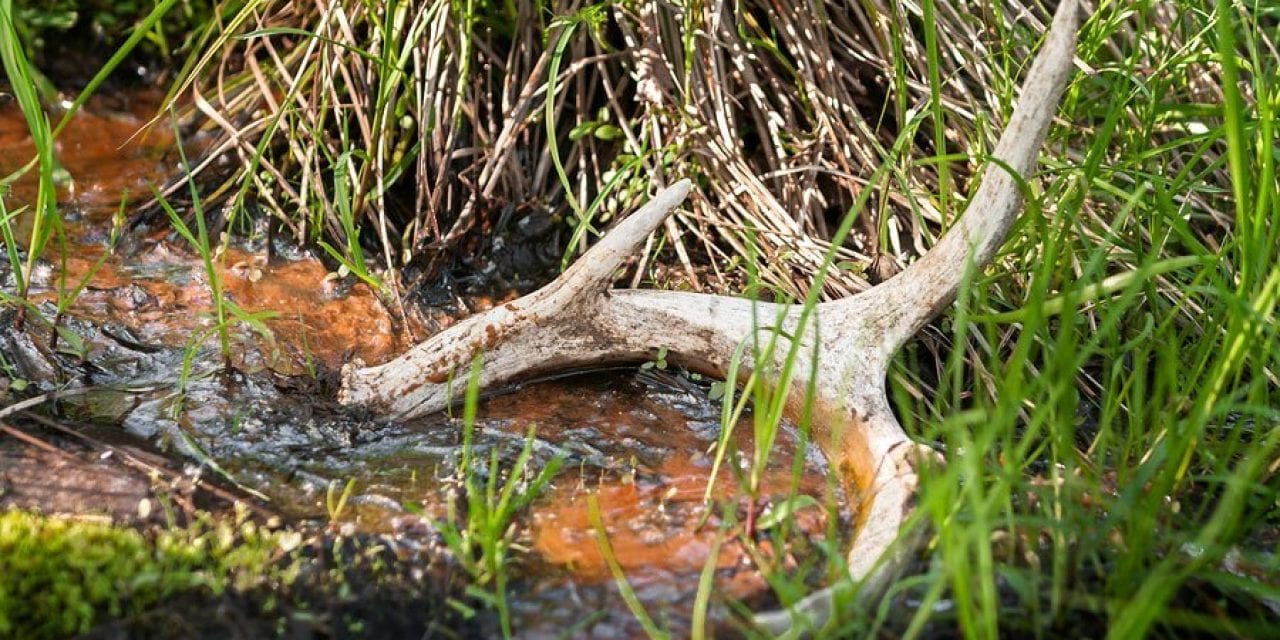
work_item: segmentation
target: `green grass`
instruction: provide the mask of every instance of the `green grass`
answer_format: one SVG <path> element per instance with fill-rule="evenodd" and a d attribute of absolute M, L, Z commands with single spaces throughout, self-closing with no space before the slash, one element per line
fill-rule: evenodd
<path fill-rule="evenodd" d="M 1280 459 L 1280 401 L 1275 376 L 1280 359 L 1274 316 L 1280 278 L 1276 239 L 1280 215 L 1275 206 L 1274 124 L 1276 66 L 1261 50 L 1261 15 L 1222 1 L 1215 8 L 1179 6 L 1175 25 L 1152 25 L 1154 7 L 1103 7 L 1083 32 L 1080 57 L 1097 72 L 1077 77 L 1054 129 L 1032 205 L 994 268 L 978 276 L 939 328 L 905 350 L 891 375 L 891 389 L 908 432 L 944 451 L 948 461 L 923 475 L 919 506 L 929 538 L 928 568 L 906 588 L 923 600 L 900 631 L 909 637 L 951 627 L 967 636 L 1100 634 L 1121 638 L 1207 633 L 1256 638 L 1273 632 L 1276 583 L 1236 575 L 1228 566 L 1242 557 L 1274 577 L 1279 560 L 1257 541 L 1280 528 L 1280 491 L 1275 460 Z M 1187 74 L 1206 71 L 1222 89 L 1222 102 L 1185 103 Z M 1145 30 L 1118 54 L 1107 48 L 1127 11 Z M 838 636 L 868 623 L 865 617 L 831 633 Z"/>
<path fill-rule="evenodd" d="M 153 189 L 157 200 L 167 215 L 171 226 L 197 253 L 201 260 L 210 291 L 213 308 L 214 329 L 218 336 L 221 353 L 229 364 L 232 356 L 229 321 L 231 303 L 224 295 L 220 273 L 217 267 L 216 249 L 210 236 L 200 195 L 191 172 L 176 120 L 173 125 L 182 168 L 186 178 L 192 199 L 191 215 L 195 223 L 194 231 L 187 223 L 184 216 L 175 210 L 158 190 Z"/>
<path fill-rule="evenodd" d="M 908 432 L 944 452 L 947 464 L 924 469 L 916 525 L 927 533 L 926 569 L 891 586 L 891 599 L 864 612 L 851 607 L 819 635 L 833 637 L 878 633 L 911 637 L 954 631 L 966 637 L 1096 635 L 1124 638 L 1205 632 L 1242 638 L 1272 635 L 1280 585 L 1259 576 L 1280 575 L 1280 558 L 1260 543 L 1280 530 L 1280 398 L 1275 310 L 1280 293 L 1275 126 L 1277 64 L 1266 58 L 1262 16 L 1221 1 L 1212 10 L 1186 5 L 1173 25 L 1152 25 L 1154 6 L 1103 6 L 1083 32 L 1079 55 L 1095 72 L 1075 78 L 1053 133 L 1026 213 L 994 267 L 976 276 L 953 310 L 898 357 L 889 388 Z M 1186 76 L 1200 71 L 1216 79 L 1222 102 L 1187 103 Z M 1126 19 L 1146 26 L 1136 42 L 1111 50 Z M 938 123 L 936 53 L 930 48 L 927 64 L 934 100 L 928 117 Z M 946 172 L 941 172 L 936 202 L 946 202 Z M 768 397 L 755 397 L 758 412 L 770 415 Z M 1012 81 L 996 103 L 1012 105 Z"/>
<path fill-rule="evenodd" d="M 597 545 L 608 567 L 618 589 L 628 609 L 638 622 L 650 640 L 668 640 L 673 636 L 655 623 L 629 582 L 609 540 L 596 495 L 588 495 L 587 502 L 589 519 L 592 526 Z M 708 559 L 708 565 L 714 566 L 714 558 Z"/>
<path fill-rule="evenodd" d="M 37 187 L 35 201 L 31 204 L 29 214 L 33 220 L 29 223 L 30 235 L 26 242 L 27 257 L 25 263 L 14 261 L 16 254 L 13 248 L 17 235 L 8 229 L 13 221 L 7 215 L 4 221 L 6 242 L 16 283 L 15 297 L 25 302 L 29 291 L 29 277 L 50 238 L 60 229 L 60 219 L 57 209 L 57 196 L 54 184 L 55 165 L 53 133 L 36 88 L 37 73 L 29 62 L 19 39 L 11 0 L 0 0 L 0 59 L 3 63 L 6 78 L 27 123 L 37 155 L 22 172 L 35 168 L 37 172 Z M 6 185 L 17 176 L 9 176 L 2 181 Z"/>
<path fill-rule="evenodd" d="M 500 451 L 495 446 L 488 461 L 476 458 L 473 443 L 479 396 L 480 360 L 478 356 L 472 366 L 465 393 L 462 419 L 463 441 L 458 470 L 461 482 L 460 499 L 447 501 L 447 517 L 432 523 L 454 557 L 466 571 L 472 582 L 467 591 L 471 598 L 496 611 L 503 638 L 513 636 L 508 589 L 511 569 L 516 557 L 514 545 L 517 529 L 513 526 L 516 516 L 536 499 L 559 471 L 563 459 L 555 457 L 535 473 L 532 466 L 535 431 L 531 428 L 520 453 L 506 470 L 500 464 Z M 473 610 L 463 602 L 455 601 L 455 605 L 466 615 Z M 478 465 L 484 465 L 484 478 L 480 477 Z"/>
<path fill-rule="evenodd" d="M 183 214 L 177 211 L 156 187 L 152 187 L 155 200 L 166 214 L 171 227 L 199 256 L 210 292 L 212 307 L 210 326 L 193 334 L 188 342 L 177 381 L 177 390 L 171 411 L 175 418 L 183 411 L 185 391 L 201 348 L 210 337 L 216 335 L 225 371 L 233 368 L 235 355 L 232 329 L 242 326 L 257 333 L 272 352 L 269 357 L 276 357 L 274 336 L 265 321 L 278 317 L 279 313 L 273 310 L 245 311 L 225 294 L 221 271 L 223 246 L 214 244 L 200 193 L 195 181 L 175 116 L 171 111 L 180 167 L 187 183 L 191 199 L 191 210 L 189 214 L 195 225 L 193 230 Z"/>
<path fill-rule="evenodd" d="M 1280 294 L 1280 217 L 1274 143 L 1280 95 L 1275 8 L 1263 2 L 1100 3 L 1081 35 L 1080 65 L 1046 145 L 1025 213 L 994 265 L 974 276 L 955 306 L 896 359 L 888 384 L 901 421 L 914 438 L 940 449 L 948 462 L 923 472 L 916 523 L 927 539 L 921 572 L 903 577 L 868 611 L 848 606 L 822 635 L 962 636 L 1261 636 L 1270 633 L 1280 562 L 1264 544 L 1280 527 L 1280 392 L 1275 310 Z M 637 12 L 606 5 L 581 15 L 547 4 L 528 12 L 497 3 L 457 2 L 379 13 L 358 2 L 341 3 L 359 31 L 380 34 L 376 43 L 347 41 L 330 13 L 289 29 L 272 23 L 291 3 L 261 1 L 227 17 L 191 68 L 212 69 L 230 47 L 264 62 L 261 77 L 231 76 L 219 108 L 249 140 L 231 187 L 239 216 L 252 195 L 301 241 L 327 241 L 333 261 L 374 285 L 378 268 L 395 269 L 485 226 L 486 204 L 539 202 L 573 222 L 568 258 L 601 221 L 627 210 L 650 172 L 695 177 L 700 191 L 659 259 L 690 258 L 728 274 L 712 284 L 742 293 L 812 302 L 860 288 L 868 257 L 908 261 L 956 219 L 972 176 L 1007 115 L 1039 31 L 1020 7 L 982 3 L 831 3 L 822 11 L 771 13 L 769 3 L 742 2 L 719 28 L 704 3 L 653 9 L 653 45 L 675 77 L 651 87 L 663 104 L 632 100 L 638 68 L 607 41 L 611 30 L 638 29 Z M 487 482 L 466 475 L 467 514 L 442 525 L 487 602 L 506 608 L 507 531 L 520 498 L 491 461 Z M 725 394 L 725 432 L 752 401 L 756 442 L 743 489 L 756 497 L 786 394 L 750 384 Z M 766 566 L 784 604 L 808 589 L 796 575 Z M 815 14 L 826 39 L 800 40 L 787 26 Z M 883 104 L 860 110 L 839 99 L 879 98 L 854 92 L 859 82 L 883 93 Z M 6 74 L 22 74 L 21 50 L 6 45 Z M 386 206 L 396 188 L 412 194 L 410 213 Z M 831 60 L 847 73 L 819 73 L 801 61 Z M 35 130 L 41 122 L 33 96 L 18 98 Z M 871 37 L 854 37 L 857 11 L 873 25 Z M 762 333 L 756 352 L 777 349 L 776 334 Z M 370 79 L 367 96 L 346 85 L 347 77 Z M 8 224 L 3 225 L 10 261 L 19 260 Z"/>
<path fill-rule="evenodd" d="M 55 13 L 75 10 L 72 3 L 51 3 L 43 7 L 25 7 L 15 10 L 11 0 L 2 0 L 0 4 L 0 55 L 9 89 L 17 100 L 28 128 L 37 155 L 23 167 L 0 180 L 0 200 L 4 199 L 11 184 L 34 169 L 37 183 L 35 201 L 9 212 L 0 202 L 0 240 L 5 244 L 5 256 L 15 281 L 14 292 L 0 291 L 0 299 L 19 308 L 18 327 L 22 326 L 29 308 L 30 277 L 52 240 L 56 239 L 62 269 L 58 277 L 56 315 L 51 324 L 51 345 L 57 346 L 59 338 L 75 343 L 78 339 L 61 325 L 64 314 L 105 260 L 105 255 L 82 280 L 71 287 L 66 278 L 67 243 L 58 206 L 57 185 L 75 180 L 61 166 L 56 156 L 55 143 L 66 125 L 150 33 L 156 33 L 162 20 L 176 4 L 177 0 L 162 0 L 138 18 L 131 34 L 122 41 L 69 105 L 65 105 L 56 126 L 51 127 L 44 99 L 40 90 L 46 83 L 39 71 L 30 63 L 22 35 L 30 37 L 33 29 L 53 26 L 31 24 L 42 12 Z M 107 253 L 113 248 L 120 228 L 118 223 L 113 230 Z M 29 236 L 20 238 L 24 213 L 30 220 L 25 224 Z M 25 262 L 20 255 L 19 245 L 26 253 Z M 121 201 L 121 217 L 127 202 Z"/>

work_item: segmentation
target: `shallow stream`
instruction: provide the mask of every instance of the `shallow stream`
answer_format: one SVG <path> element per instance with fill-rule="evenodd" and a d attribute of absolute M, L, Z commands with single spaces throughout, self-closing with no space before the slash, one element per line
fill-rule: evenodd
<path fill-rule="evenodd" d="M 242 324 L 232 329 L 232 368 L 227 371 L 214 334 L 209 280 L 196 253 L 163 224 L 139 222 L 136 207 L 180 167 L 166 124 L 136 133 L 154 113 L 157 95 L 137 94 L 96 101 L 61 137 L 57 156 L 73 181 L 59 187 L 67 241 L 50 243 L 29 297 L 47 320 L 58 315 L 59 294 L 85 284 L 56 332 L 31 313 L 21 331 L 8 311 L 0 349 L 15 375 L 43 390 L 77 389 L 57 406 L 58 418 L 101 439 L 176 460 L 262 498 L 264 508 L 290 522 L 324 523 L 338 535 L 379 534 L 405 553 L 448 553 L 432 523 L 447 518 L 449 500 L 459 500 L 463 423 L 449 414 L 401 422 L 386 422 L 334 404 L 336 370 L 356 357 L 371 365 L 388 360 L 428 334 L 517 292 L 470 290 L 447 296 L 447 305 L 390 310 L 368 286 L 334 276 L 323 262 L 284 242 L 251 236 L 229 244 L 216 267 L 227 297 L 248 313 L 271 312 L 258 329 Z M 532 430 L 534 469 L 559 458 L 562 469 L 532 507 L 516 519 L 519 552 L 511 564 L 513 623 L 523 637 L 630 637 L 642 632 L 620 594 L 588 516 L 587 496 L 597 496 L 606 533 L 618 564 L 650 615 L 678 636 L 686 634 L 700 574 L 710 561 L 715 563 L 716 619 L 725 624 L 729 600 L 759 608 L 775 601 L 752 553 L 821 581 L 822 567 L 798 567 L 787 551 L 779 555 L 766 535 L 754 546 L 742 543 L 742 521 L 750 509 L 765 510 L 800 492 L 829 505 L 839 500 L 815 448 L 804 448 L 795 428 L 784 429 L 754 505 L 743 496 L 737 475 L 744 457 L 731 452 L 712 489 L 707 490 L 722 418 L 710 381 L 651 365 L 579 373 L 526 384 L 483 399 L 475 426 L 474 457 L 484 462 L 496 450 L 504 470 L 514 461 Z M 33 152 L 17 105 L 0 106 L 0 174 L 19 168 Z M 792 521 L 801 545 L 820 545 L 835 531 L 848 531 L 848 513 L 831 523 L 826 508 L 800 508 Z M 5 197 L 9 212 L 30 201 L 34 187 L 24 178 Z M 748 413 L 731 436 L 732 451 L 749 451 L 752 423 Z M 16 465 L 18 443 L 0 437 L 0 463 Z M 334 497 L 351 481 L 344 508 L 334 509 Z M 13 273 L 0 266 L 7 291 L 14 291 Z"/>

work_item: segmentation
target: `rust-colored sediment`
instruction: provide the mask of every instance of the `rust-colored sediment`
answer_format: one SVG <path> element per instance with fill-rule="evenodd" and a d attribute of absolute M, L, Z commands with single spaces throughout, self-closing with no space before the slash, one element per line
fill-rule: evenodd
<path fill-rule="evenodd" d="M 554 441 L 584 437 L 568 430 L 590 426 L 592 444 L 623 444 L 617 472 L 567 470 L 534 508 L 529 520 L 530 546 L 547 562 L 567 568 L 581 582 L 611 581 L 611 572 L 600 549 L 589 515 L 588 496 L 597 496 L 602 521 L 616 559 L 630 580 L 638 584 L 653 581 L 693 581 L 708 561 L 718 535 L 726 538 L 714 563 L 721 569 L 750 567 L 740 534 L 748 500 L 730 466 L 733 455 L 727 456 L 711 493 L 712 508 L 703 503 L 713 464 L 712 443 L 687 426 L 688 418 L 669 405 L 649 400 L 646 393 L 603 392 L 569 382 L 539 383 L 533 390 L 489 399 L 481 415 L 509 418 L 506 429 L 519 434 L 536 425 L 539 436 Z M 795 442 L 788 437 L 781 437 L 762 479 L 760 507 L 776 504 L 792 493 Z M 768 588 L 758 574 L 736 572 L 718 579 L 716 588 L 737 598 L 747 598 Z M 827 525 L 825 509 L 799 509 L 792 521 L 795 531 L 811 537 L 823 537 Z M 825 475 L 807 462 L 794 492 L 814 496 L 821 503 L 828 489 Z M 736 427 L 732 447 L 742 451 L 752 450 L 750 417 Z M 737 506 L 738 525 L 721 535 L 720 505 Z"/>
<path fill-rule="evenodd" d="M 81 111 L 59 136 L 56 156 L 73 181 L 59 186 L 59 200 L 64 213 L 72 214 L 64 225 L 67 241 L 64 270 L 59 242 L 51 242 L 44 255 L 59 271 L 35 282 L 32 299 L 56 300 L 63 276 L 68 289 L 94 273 L 68 312 L 96 323 L 124 324 L 145 340 L 173 346 L 184 345 L 193 333 L 211 326 L 212 298 L 203 265 L 191 247 L 167 240 L 164 233 L 151 234 L 130 257 L 108 256 L 99 267 L 113 215 L 123 198 L 139 203 L 151 198 L 151 186 L 164 182 L 179 166 L 168 120 L 144 132 L 139 129 L 154 115 L 160 96 L 144 92 L 127 96 L 128 110 L 114 111 L 92 108 Z M 286 374 L 300 374 L 315 364 L 335 369 L 356 356 L 371 364 L 384 363 L 411 345 L 414 335 L 399 328 L 375 292 L 362 283 L 339 290 L 321 262 L 313 258 L 293 260 L 266 257 L 231 248 L 222 253 L 215 264 L 227 298 L 249 313 L 268 311 L 278 315 L 264 322 L 273 334 L 270 341 L 253 336 L 265 365 Z M 35 153 L 24 117 L 14 103 L 0 109 L 0 173 L 7 174 L 23 166 Z M 34 202 L 36 185 L 34 170 L 15 183 L 5 198 L 9 211 Z M 30 234 L 30 212 L 20 215 L 15 230 L 23 239 Z"/>
<path fill-rule="evenodd" d="M 115 211 L 126 194 L 133 201 L 148 200 L 151 194 L 149 184 L 177 168 L 178 163 L 171 130 L 166 119 L 159 125 L 141 133 L 140 128 L 154 115 L 162 97 L 158 92 L 143 91 L 127 95 L 123 111 L 112 111 L 93 101 L 76 115 L 61 133 L 55 144 L 56 159 L 72 178 L 70 182 L 59 185 L 59 202 L 97 218 Z M 0 109 L 0 175 L 8 175 L 26 165 L 35 155 L 36 151 L 25 120 L 16 102 L 9 102 Z M 14 183 L 6 197 L 7 204 L 32 202 L 35 197 L 37 173 L 33 170 Z M 61 114 L 50 114 L 50 121 L 56 124 Z"/>
<path fill-rule="evenodd" d="M 703 499 L 709 478 L 710 466 L 686 454 L 677 454 L 656 469 L 657 478 L 638 481 L 614 478 L 563 485 L 549 494 L 532 516 L 533 548 L 548 562 L 564 565 L 581 579 L 607 579 L 611 575 L 589 517 L 588 496 L 595 494 L 613 555 L 626 574 L 641 580 L 679 574 L 695 574 L 706 565 L 721 529 L 720 517 L 708 514 Z M 720 570 L 743 565 L 749 558 L 741 540 L 741 522 L 727 534 L 715 562 Z M 812 536 L 821 536 L 827 523 L 822 509 L 805 509 L 798 511 L 792 521 L 793 530 Z M 712 491 L 713 504 L 728 500 L 744 509 L 746 502 L 730 472 L 725 470 Z M 765 495 L 785 497 L 792 477 L 786 470 L 770 470 L 764 477 Z M 822 496 L 821 480 L 810 475 L 803 479 L 799 493 Z M 735 585 L 744 591 L 728 595 L 745 599 L 764 584 L 737 580 L 721 587 Z"/>

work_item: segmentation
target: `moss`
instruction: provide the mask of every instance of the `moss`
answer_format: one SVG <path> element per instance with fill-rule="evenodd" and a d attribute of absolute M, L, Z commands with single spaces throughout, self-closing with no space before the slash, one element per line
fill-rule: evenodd
<path fill-rule="evenodd" d="M 244 589 L 270 581 L 290 582 L 294 572 L 281 559 L 297 542 L 297 534 L 266 531 L 242 517 L 216 522 L 206 519 L 183 528 L 173 528 L 147 533 L 97 522 L 85 522 L 12 510 L 0 514 L 0 627 L 0 637 L 17 636 L 35 638 L 63 637 L 88 631 L 99 619 L 141 612 L 172 595 L 193 590 L 206 590 L 216 594 L 230 588 Z"/>

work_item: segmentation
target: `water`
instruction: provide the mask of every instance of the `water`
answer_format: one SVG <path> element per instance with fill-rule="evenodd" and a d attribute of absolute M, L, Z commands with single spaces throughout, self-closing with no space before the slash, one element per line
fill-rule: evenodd
<path fill-rule="evenodd" d="M 446 553 L 431 523 L 447 517 L 447 501 L 458 499 L 462 422 L 448 414 L 392 423 L 334 404 L 336 370 L 356 357 L 368 364 L 384 363 L 430 333 L 515 292 L 474 292 L 463 303 L 394 311 L 365 285 L 333 279 L 325 265 L 305 252 L 258 237 L 236 241 L 217 266 L 227 296 L 247 312 L 272 312 L 263 332 L 239 325 L 233 332 L 232 372 L 225 372 L 214 335 L 207 335 L 213 322 L 207 276 L 195 253 L 160 226 L 134 225 L 113 253 L 103 258 L 121 197 L 137 198 L 177 166 L 165 123 L 149 133 L 134 135 L 155 109 L 155 97 L 142 94 L 96 104 L 65 132 L 58 156 L 75 180 L 61 189 L 69 240 L 65 254 L 51 244 L 30 296 L 47 318 L 55 316 L 60 278 L 88 284 L 72 305 L 57 345 L 49 328 L 30 320 L 24 331 L 5 330 L 0 350 L 36 386 L 88 385 L 94 391 L 66 400 L 63 417 L 99 434 L 195 466 L 268 498 L 267 507 L 295 523 L 319 523 L 350 535 L 382 535 L 408 558 L 414 553 Z M 831 531 L 848 531 L 849 514 L 812 507 L 797 512 L 793 542 L 808 550 L 779 552 L 766 535 L 754 549 L 743 543 L 743 522 L 749 510 L 764 510 L 791 495 L 807 494 L 828 505 L 840 501 L 815 448 L 806 448 L 794 427 L 785 426 L 754 505 L 740 490 L 744 457 L 732 453 L 704 502 L 720 425 L 720 404 L 709 397 L 710 383 L 678 372 L 636 366 L 535 382 L 485 399 L 475 428 L 475 458 L 486 461 L 495 450 L 509 467 L 533 429 L 535 468 L 561 458 L 563 469 L 531 509 L 516 520 L 515 537 L 522 550 L 509 567 L 514 624 L 523 637 L 561 637 L 569 628 L 581 637 L 629 637 L 642 632 L 621 598 L 588 517 L 587 496 L 596 496 L 615 559 L 651 616 L 678 635 L 686 634 L 700 572 L 713 561 L 717 603 L 730 599 L 767 607 L 774 599 L 751 554 L 757 552 L 786 571 L 821 581 L 823 566 L 798 566 L 794 557 L 812 557 Z M 0 109 L 0 171 L 10 171 L 31 154 L 20 112 L 11 104 Z M 751 415 L 746 415 L 731 439 L 734 451 L 750 451 Z M 348 480 L 355 480 L 348 504 L 336 518 L 327 503 Z M 29 179 L 17 183 L 6 201 L 11 210 L 32 196 Z M 726 608 L 718 603 L 712 619 L 724 624 Z M 718 537 L 726 540 L 711 558 Z"/>

